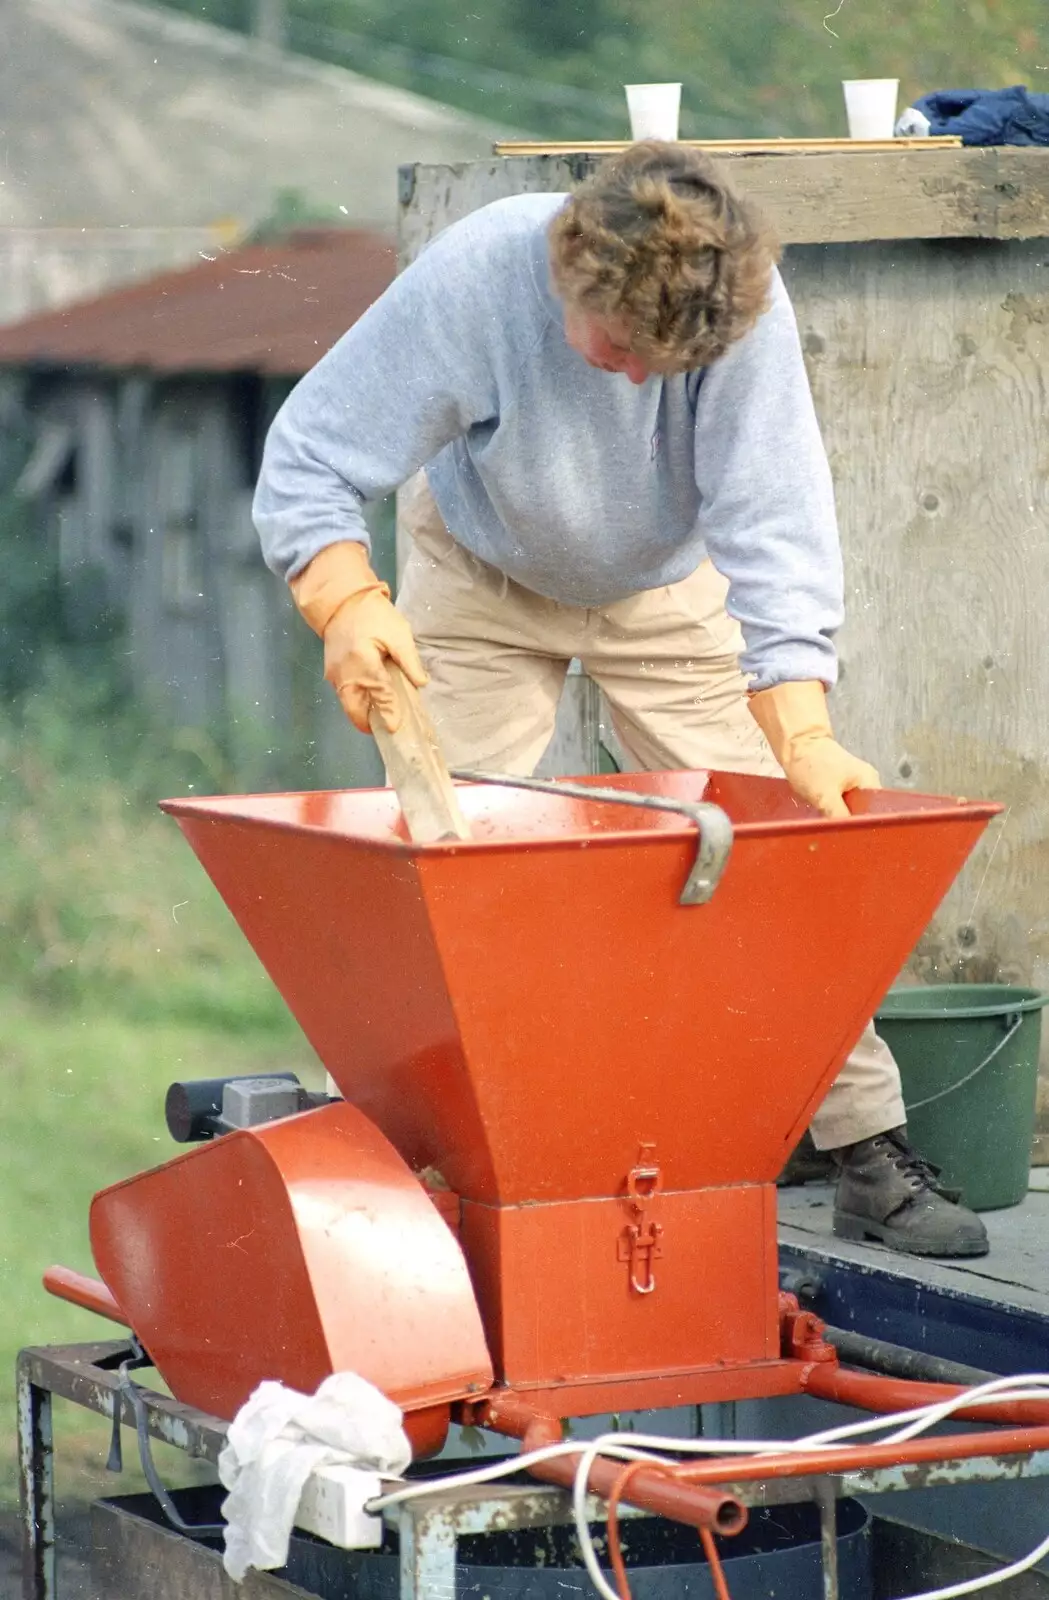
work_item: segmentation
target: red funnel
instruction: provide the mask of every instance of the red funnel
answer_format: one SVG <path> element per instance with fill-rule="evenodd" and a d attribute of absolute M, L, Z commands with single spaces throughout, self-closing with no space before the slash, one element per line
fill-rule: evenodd
<path fill-rule="evenodd" d="M 798 803 L 782 780 L 688 772 L 613 779 L 625 791 L 715 801 L 736 825 L 728 868 L 708 905 L 681 906 L 678 896 L 696 855 L 696 828 L 680 816 L 486 785 L 459 790 L 475 838 L 468 843 L 410 844 L 400 831 L 397 801 L 388 790 L 180 800 L 166 802 L 342 1093 L 373 1120 L 414 1168 L 434 1167 L 461 1196 L 487 1204 L 619 1195 L 642 1145 L 653 1147 L 665 1192 L 771 1180 L 997 806 L 886 792 L 855 796 L 857 814 L 842 823 L 820 819 Z"/>

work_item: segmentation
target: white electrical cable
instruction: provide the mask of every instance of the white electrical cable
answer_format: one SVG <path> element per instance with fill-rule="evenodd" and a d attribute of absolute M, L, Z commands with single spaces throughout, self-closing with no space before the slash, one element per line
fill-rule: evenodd
<path fill-rule="evenodd" d="M 443 1492 L 449 1488 L 471 1487 L 529 1470 L 535 1464 L 565 1456 L 575 1456 L 586 1447 L 580 1442 L 565 1441 L 528 1452 L 522 1452 L 507 1460 L 494 1463 L 487 1467 L 472 1469 L 464 1473 L 444 1475 L 433 1481 L 413 1483 L 404 1488 L 373 1498 L 366 1503 L 364 1509 L 374 1515 L 391 1505 Z M 617 1442 L 606 1453 L 625 1460 L 635 1459 L 643 1454 L 626 1443 L 634 1437 L 628 1433 L 607 1436 Z M 663 1465 L 674 1465 L 673 1459 L 644 1456 Z"/>
<path fill-rule="evenodd" d="M 846 1440 L 855 1435 L 878 1431 L 900 1424 L 906 1425 L 882 1443 L 903 1443 L 960 1409 L 1006 1402 L 1049 1399 L 1049 1375 L 1031 1374 L 991 1380 L 967 1390 L 957 1396 L 899 1412 L 881 1414 L 853 1423 L 812 1434 L 792 1445 L 791 1449 L 816 1448 Z M 1016 1385 L 1029 1385 L 1033 1387 L 1017 1389 Z"/>
<path fill-rule="evenodd" d="M 770 1455 L 821 1449 L 832 1443 L 851 1443 L 852 1437 L 904 1424 L 883 1443 L 904 1444 L 960 1409 L 1013 1401 L 1044 1399 L 1049 1388 L 1049 1374 L 1031 1374 L 991 1380 L 947 1399 L 902 1412 L 869 1418 L 813 1434 L 796 1441 L 687 1441 L 631 1434 L 636 1443 L 687 1453 L 714 1452 L 722 1454 L 740 1453 Z M 604 1579 L 585 1517 L 585 1487 L 591 1465 L 597 1453 L 606 1453 L 616 1434 L 592 1442 L 577 1469 L 573 1495 L 573 1510 L 581 1553 L 592 1582 L 603 1600 L 620 1600 Z M 1049 1551 L 1049 1538 L 1026 1557 L 1010 1567 L 946 1589 L 910 1596 L 907 1600 L 945 1600 L 993 1586 L 1036 1565 Z"/>
<path fill-rule="evenodd" d="M 609 1454 L 611 1442 L 621 1435 L 603 1435 L 590 1442 L 582 1453 L 576 1471 L 572 1493 L 573 1518 L 575 1523 L 577 1540 L 585 1567 L 597 1592 L 606 1600 L 619 1600 L 618 1594 L 608 1584 L 601 1569 L 586 1513 L 586 1503 L 590 1472 L 597 1456 Z M 655 1436 L 642 1436 L 639 1440 L 650 1443 Z M 665 1465 L 669 1458 L 659 1458 L 648 1456 L 652 1460 L 662 1460 Z M 665 1449 L 668 1441 L 662 1440 Z"/>
<path fill-rule="evenodd" d="M 462 1473 L 443 1475 L 438 1479 L 409 1484 L 404 1488 L 375 1497 L 366 1502 L 364 1508 L 369 1514 L 376 1514 L 393 1505 L 443 1492 L 447 1489 L 476 1486 L 528 1469 L 530 1465 L 569 1454 L 575 1454 L 579 1446 L 566 1442 L 519 1454 L 507 1461 L 496 1462 L 487 1467 L 472 1469 Z"/>
<path fill-rule="evenodd" d="M 893 1437 L 892 1443 L 904 1442 L 963 1407 L 979 1408 L 984 1405 L 1007 1401 L 1044 1400 L 1049 1389 L 1049 1375 L 1031 1374 L 1010 1379 L 999 1378 L 974 1387 L 965 1394 L 933 1405 L 929 1409 L 927 1420 L 920 1425 L 916 1422 Z"/>
<path fill-rule="evenodd" d="M 507 1460 L 457 1474 L 442 1475 L 439 1479 L 408 1484 L 403 1488 L 373 1498 L 366 1503 L 365 1510 L 375 1515 L 391 1505 L 443 1492 L 447 1488 L 470 1487 L 520 1473 L 541 1462 L 586 1451 L 592 1460 L 597 1451 L 591 1451 L 589 1442 L 565 1440 L 530 1452 L 522 1452 Z M 633 1447 L 641 1444 L 664 1451 L 695 1452 L 723 1455 L 738 1454 L 745 1456 L 801 1447 L 781 1440 L 691 1440 L 631 1433 L 611 1433 L 600 1437 L 600 1453 L 631 1460 L 643 1452 Z M 672 1456 L 645 1454 L 658 1465 L 672 1466 L 677 1464 Z M 873 1419 L 873 1426 L 889 1426 L 897 1419 L 893 1416 Z M 898 1419 L 910 1419 L 915 1412 L 899 1413 Z M 868 1428 L 872 1423 L 853 1425 Z"/>
<path fill-rule="evenodd" d="M 628 1462 L 642 1460 L 670 1468 L 677 1464 L 674 1454 L 712 1454 L 716 1456 L 766 1457 L 821 1449 L 836 1443 L 850 1445 L 857 1436 L 896 1428 L 882 1443 L 905 1444 L 958 1411 L 997 1403 L 1049 1399 L 1049 1374 L 1028 1374 L 990 1380 L 939 1402 L 891 1414 L 874 1416 L 793 1440 L 756 1440 L 682 1439 L 665 1436 L 615 1432 L 584 1442 L 565 1441 L 515 1456 L 509 1460 L 405 1487 L 369 1501 L 365 1509 L 376 1513 L 389 1506 L 454 1488 L 478 1485 L 527 1470 L 531 1465 L 571 1455 L 578 1457 L 572 1492 L 573 1515 L 581 1556 L 594 1587 L 603 1600 L 620 1600 L 602 1572 L 586 1515 L 589 1475 L 598 1455 Z M 1031 1569 L 1049 1554 L 1049 1536 L 1028 1555 L 1006 1567 L 965 1582 L 907 1597 L 911 1600 L 950 1600 L 987 1589 Z"/>

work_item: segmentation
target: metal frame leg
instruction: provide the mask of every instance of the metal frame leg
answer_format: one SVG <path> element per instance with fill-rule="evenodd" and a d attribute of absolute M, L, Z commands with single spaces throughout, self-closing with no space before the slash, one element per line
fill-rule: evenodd
<path fill-rule="evenodd" d="M 23 1600 L 57 1600 L 55 1549 L 52 1392 L 33 1383 L 20 1358 L 17 1371 L 17 1391 L 23 1568 L 22 1591 Z"/>
<path fill-rule="evenodd" d="M 834 1480 L 825 1477 L 817 1479 L 814 1488 L 820 1514 L 821 1548 L 824 1600 L 839 1600 L 838 1550 L 837 1545 L 837 1500 Z"/>
<path fill-rule="evenodd" d="M 454 1600 L 456 1587 L 456 1531 L 446 1513 L 439 1510 L 425 1510 L 421 1501 L 417 1509 L 410 1501 L 402 1507 L 399 1518 L 400 1562 L 400 1600 Z"/>
<path fill-rule="evenodd" d="M 735 1440 L 738 1435 L 738 1402 L 733 1400 L 709 1402 L 699 1408 L 700 1422 L 700 1437 L 708 1437 L 716 1439 Z"/>

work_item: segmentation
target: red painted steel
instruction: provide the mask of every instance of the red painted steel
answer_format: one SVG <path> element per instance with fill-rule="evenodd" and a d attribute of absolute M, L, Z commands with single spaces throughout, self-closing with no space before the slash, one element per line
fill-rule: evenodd
<path fill-rule="evenodd" d="M 654 1229 L 656 1257 L 639 1268 L 651 1292 L 639 1292 L 632 1282 L 629 1238 L 636 1214 L 625 1198 L 493 1207 L 463 1201 L 461 1235 L 497 1370 L 503 1381 L 519 1390 L 548 1386 L 552 1374 L 578 1392 L 613 1379 L 639 1384 L 672 1376 L 681 1380 L 698 1371 L 775 1360 L 779 1355 L 774 1188 L 762 1185 L 736 1185 L 658 1195 L 649 1204 L 639 1231 L 644 1239 Z M 697 1298 L 698 1286 L 707 1285 L 712 1260 L 721 1261 L 731 1252 L 733 1273 L 719 1277 L 716 1292 Z"/>
<path fill-rule="evenodd" d="M 529 1402 L 567 1417 L 605 1414 L 627 1410 L 654 1410 L 682 1405 L 698 1405 L 722 1401 L 767 1398 L 801 1393 L 803 1364 L 793 1358 L 756 1362 L 734 1362 L 731 1351 L 718 1365 L 685 1372 L 664 1374 L 657 1377 L 639 1377 L 626 1373 L 620 1379 L 571 1383 L 551 1374 L 545 1386 L 531 1386 L 523 1392 Z"/>
<path fill-rule="evenodd" d="M 730 1457 L 680 1465 L 668 1470 L 679 1479 L 708 1486 L 859 1471 L 921 1463 L 946 1463 L 978 1456 L 1017 1454 L 1049 1449 L 1049 1426 L 1033 1426 L 993 1431 L 915 1439 L 904 1443 L 854 1444 L 793 1452 L 785 1451 L 782 1456 Z"/>
<path fill-rule="evenodd" d="M 714 1327 L 724 1353 L 711 1366 L 676 1370 L 671 1367 L 657 1374 L 625 1371 L 615 1379 L 593 1377 L 573 1380 L 562 1376 L 544 1386 L 517 1384 L 517 1393 L 497 1387 L 486 1402 L 503 1410 L 515 1406 L 524 1408 L 521 1414 L 548 1413 L 564 1416 L 579 1416 L 633 1409 L 655 1409 L 690 1404 L 784 1396 L 803 1393 L 814 1363 L 839 1361 L 837 1351 L 824 1339 L 825 1325 L 811 1313 L 801 1309 L 795 1296 L 772 1291 L 768 1305 L 778 1324 L 773 1342 L 780 1359 L 745 1359 L 734 1340 L 737 1325 L 724 1315 L 721 1299 L 696 1298 L 694 1276 L 691 1303 L 684 1317 L 684 1335 L 690 1338 L 692 1353 L 701 1348 L 708 1320 Z M 482 1296 L 481 1303 L 490 1337 L 497 1338 L 498 1329 Z M 773 1230 L 766 1235 L 770 1262 L 775 1280 L 776 1242 Z M 767 1193 L 768 1216 L 775 1217 L 775 1194 Z M 465 1421 L 474 1420 L 471 1405 L 458 1408 Z M 503 1371 L 502 1353 L 496 1342 L 497 1369 Z M 517 1311 L 527 1321 L 530 1309 L 524 1304 Z M 709 1242 L 709 1235 L 700 1230 L 699 1240 Z M 476 1259 L 472 1256 L 473 1277 L 477 1280 Z M 672 1307 L 660 1314 L 673 1315 Z"/>
<path fill-rule="evenodd" d="M 121 1310 L 112 1294 L 105 1284 L 61 1265 L 56 1265 L 47 1269 L 43 1276 L 43 1285 L 49 1293 L 67 1302 L 100 1315 L 125 1326 L 131 1326 L 130 1320 Z"/>
<path fill-rule="evenodd" d="M 725 1536 L 741 1532 L 749 1519 L 746 1507 L 730 1494 L 689 1486 L 688 1491 L 665 1472 L 635 1463 L 628 1492 L 623 1496 L 632 1504 L 698 1528 L 712 1529 Z M 514 1394 L 497 1396 L 477 1410 L 476 1419 L 481 1425 L 521 1441 L 525 1453 L 563 1442 L 564 1433 L 562 1421 L 533 1409 Z M 532 1464 L 528 1471 L 538 1479 L 572 1488 L 578 1464 L 574 1457 L 562 1457 Z M 589 1471 L 586 1484 L 591 1491 L 608 1496 L 622 1473 L 622 1463 L 596 1458 Z"/>
<path fill-rule="evenodd" d="M 695 850 L 695 830 L 686 819 L 557 796 L 479 786 L 459 790 L 476 837 L 471 843 L 413 845 L 400 836 L 398 804 L 389 790 L 185 800 L 167 803 L 343 1094 L 373 1118 L 414 1168 L 435 1167 L 462 1198 L 492 1205 L 620 1194 L 642 1144 L 649 1144 L 665 1191 L 774 1180 L 790 1148 L 990 817 L 1000 808 L 886 792 L 856 798 L 864 814 L 832 823 L 807 813 L 782 780 L 679 773 L 631 775 L 618 781 L 636 793 L 669 792 L 723 803 L 738 828 L 729 867 L 709 906 L 682 908 L 676 900 Z"/>
<path fill-rule="evenodd" d="M 835 1365 L 812 1369 L 805 1374 L 802 1386 L 807 1394 L 870 1411 L 890 1413 L 941 1403 L 965 1392 L 963 1387 L 891 1378 L 880 1375 L 843 1369 Z M 1049 1426 L 1049 1397 L 1041 1401 L 1004 1401 L 960 1409 L 951 1415 L 958 1418 L 983 1423 L 998 1423 L 1016 1427 Z"/>
<path fill-rule="evenodd" d="M 353 1106 L 338 1104 L 222 1137 L 96 1195 L 91 1211 L 91 1246 L 103 1277 L 178 1399 L 229 1418 L 263 1378 L 277 1378 L 310 1394 L 332 1371 L 355 1370 L 412 1412 L 444 1406 L 453 1399 L 487 1390 L 493 1373 L 463 1254 L 424 1190 L 383 1136 Z"/>
<path fill-rule="evenodd" d="M 224 1137 L 97 1198 L 91 1231 L 101 1274 L 180 1398 L 227 1416 L 265 1375 L 308 1389 L 341 1366 L 364 1373 L 407 1409 L 427 1412 L 507 1384 L 561 1414 L 799 1391 L 818 1336 L 800 1319 L 780 1350 L 772 1183 L 787 1152 L 996 807 L 884 792 L 854 797 L 856 814 L 838 823 L 816 817 L 778 780 L 677 772 L 601 779 L 630 791 L 715 801 L 737 825 L 729 866 L 709 905 L 682 908 L 678 897 L 696 853 L 695 827 L 684 818 L 573 797 L 473 785 L 459 791 L 474 839 L 421 846 L 408 841 L 390 791 L 248 796 L 167 803 L 349 1103 Z"/>

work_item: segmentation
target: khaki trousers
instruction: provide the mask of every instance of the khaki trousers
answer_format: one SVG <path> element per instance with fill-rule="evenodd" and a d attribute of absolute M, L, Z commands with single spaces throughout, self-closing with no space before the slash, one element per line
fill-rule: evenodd
<path fill-rule="evenodd" d="M 706 768 L 780 776 L 780 769 L 746 706 L 746 682 L 737 664 L 743 637 L 725 609 L 727 583 L 707 561 L 687 580 L 592 609 L 568 606 L 536 595 L 465 551 L 448 533 L 421 473 L 402 493 L 401 514 L 413 543 L 396 602 L 412 626 L 430 678 L 424 697 L 449 764 L 529 775 L 539 762 L 552 735 L 557 708 L 571 660 L 576 657 L 604 694 L 617 736 L 633 770 Z M 818 1149 L 837 1148 L 905 1123 L 898 1068 L 887 1046 L 869 1025 L 812 1120 L 811 1131 Z"/>

